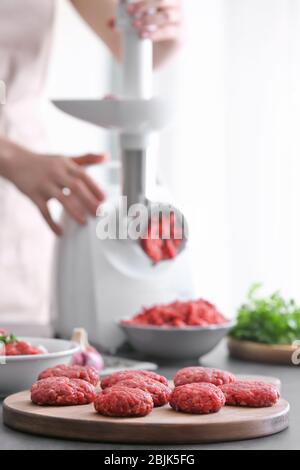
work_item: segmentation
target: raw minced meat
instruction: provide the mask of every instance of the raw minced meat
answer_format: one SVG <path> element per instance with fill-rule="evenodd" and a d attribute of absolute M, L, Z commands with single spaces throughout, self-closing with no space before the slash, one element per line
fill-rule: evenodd
<path fill-rule="evenodd" d="M 169 213 L 171 214 L 161 214 L 161 217 L 153 216 L 149 224 L 146 236 L 141 241 L 141 246 L 150 259 L 156 264 L 164 260 L 174 259 L 179 253 L 183 242 L 183 228 L 176 220 L 174 212 Z"/>
<path fill-rule="evenodd" d="M 101 381 L 101 385 L 102 389 L 112 386 L 123 380 L 142 376 L 143 377 L 149 378 L 153 380 L 168 386 L 168 380 L 163 376 L 151 371 L 139 370 L 123 370 L 125 371 L 116 372 L 108 376 Z"/>
<path fill-rule="evenodd" d="M 99 375 L 95 368 L 90 367 L 75 365 L 70 366 L 64 365 L 58 365 L 58 366 L 44 370 L 39 376 L 38 379 L 39 380 L 45 379 L 51 377 L 67 377 L 71 379 L 79 379 L 84 380 L 90 383 L 94 386 L 97 386 L 99 383 Z"/>
<path fill-rule="evenodd" d="M 186 384 L 193 383 L 200 383 L 204 382 L 207 383 L 211 383 L 217 386 L 220 386 L 224 384 L 236 382 L 236 378 L 233 374 L 229 372 L 216 369 L 201 367 L 189 367 L 181 369 L 177 372 L 173 379 L 175 387 Z"/>
<path fill-rule="evenodd" d="M 117 383 L 117 385 L 132 388 L 137 388 L 144 391 L 148 392 L 152 396 L 153 402 L 155 407 L 165 406 L 169 401 L 172 392 L 170 388 L 162 383 L 154 380 L 145 376 L 140 375 L 135 377 L 125 379 Z"/>
<path fill-rule="evenodd" d="M 176 411 L 193 414 L 206 414 L 218 412 L 225 404 L 225 396 L 219 387 L 209 383 L 192 383 L 190 384 L 182 385 L 174 389 L 170 401 L 171 407 Z"/>
<path fill-rule="evenodd" d="M 227 323 L 228 321 L 217 309 L 214 305 L 202 299 L 191 301 L 177 301 L 170 304 L 157 305 L 149 308 L 145 308 L 138 314 L 131 319 L 124 321 L 125 324 L 140 325 L 147 325 L 183 328 L 187 326 L 204 327 L 211 325 Z"/>
<path fill-rule="evenodd" d="M 153 410 L 153 400 L 150 393 L 136 388 L 132 388 L 116 385 L 115 386 L 107 388 L 99 394 L 94 403 L 95 408 L 98 413 L 105 416 L 114 417 L 140 417 L 148 415 Z"/>
<path fill-rule="evenodd" d="M 226 399 L 226 405 L 250 407 L 269 407 L 275 405 L 280 396 L 279 392 L 275 386 L 259 381 L 238 381 L 231 384 L 226 384 L 221 387 Z"/>
<path fill-rule="evenodd" d="M 41 406 L 45 405 L 52 406 L 64 406 L 83 405 L 91 403 L 96 399 L 96 392 L 93 385 L 84 380 L 76 379 L 70 379 L 66 377 L 50 377 L 38 381 L 31 387 L 31 399 L 33 403 Z"/>
<path fill-rule="evenodd" d="M 41 355 L 45 353 L 45 350 L 40 347 L 36 347 L 24 341 L 15 341 L 5 345 L 5 354 L 8 356 L 12 356 L 33 355 Z"/>
<path fill-rule="evenodd" d="M 36 347 L 29 343 L 28 342 L 19 340 L 14 334 L 10 334 L 4 329 L 0 327 L 0 355 L 13 356 L 36 355 L 40 355 L 46 352 L 45 348 L 41 346 Z"/>

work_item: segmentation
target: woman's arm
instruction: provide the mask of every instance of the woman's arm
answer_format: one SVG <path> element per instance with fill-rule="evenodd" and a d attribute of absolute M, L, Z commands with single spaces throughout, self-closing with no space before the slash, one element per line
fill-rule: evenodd
<path fill-rule="evenodd" d="M 24 148 L 0 137 L 0 175 L 14 184 L 19 190 L 33 201 L 50 227 L 58 236 L 62 235 L 62 228 L 53 221 L 47 204 L 50 199 L 57 199 L 71 216 L 80 224 L 85 225 L 87 214 L 96 215 L 97 208 L 104 198 L 104 194 L 87 174 L 82 167 L 86 165 L 101 163 L 106 159 L 103 155 L 87 155 L 75 158 L 68 158 L 61 156 L 43 155 L 31 152 Z"/>
<path fill-rule="evenodd" d="M 136 0 L 136 4 L 130 6 L 129 13 L 140 37 L 146 37 L 152 39 L 154 43 L 154 67 L 162 65 L 166 60 L 170 58 L 180 45 L 181 41 L 182 25 L 181 0 Z M 121 40 L 119 32 L 114 27 L 114 21 L 118 0 L 70 0 L 82 17 L 109 48 L 117 60 L 121 61 Z M 150 9 L 156 9 L 157 14 L 147 14 Z M 153 32 L 153 26 L 155 26 L 155 30 Z"/>

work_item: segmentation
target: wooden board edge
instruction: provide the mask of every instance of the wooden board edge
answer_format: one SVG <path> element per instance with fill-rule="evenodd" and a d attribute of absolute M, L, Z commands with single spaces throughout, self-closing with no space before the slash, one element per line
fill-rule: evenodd
<path fill-rule="evenodd" d="M 235 358 L 247 361 L 251 361 L 265 363 L 269 363 L 281 365 L 288 365 L 292 367 L 297 367 L 292 361 L 292 354 L 299 349 L 299 346 L 283 346 L 269 345 L 247 341 L 237 340 L 233 338 L 228 338 L 227 344 L 230 355 Z"/>
<path fill-rule="evenodd" d="M 124 426 L 124 435 L 120 438 L 116 433 L 116 426 L 122 433 L 122 426 L 111 423 L 92 422 L 86 427 L 86 423 L 69 420 L 68 426 L 64 426 L 65 422 L 63 419 L 46 416 L 39 416 L 39 423 L 34 423 L 30 414 L 22 411 L 17 412 L 4 403 L 3 408 L 3 420 L 5 425 L 12 429 L 29 434 L 77 441 L 104 443 L 141 444 L 169 444 L 178 445 L 207 444 L 239 441 L 259 438 L 277 434 L 288 428 L 289 424 L 290 405 L 286 400 L 280 399 L 287 406 L 273 417 L 267 417 L 259 422 L 255 421 L 246 423 L 240 422 L 233 426 L 230 432 L 228 432 L 228 423 L 206 425 L 205 435 L 199 433 L 200 428 L 195 424 L 189 426 L 187 431 L 186 425 L 183 430 L 181 424 L 174 424 L 170 430 L 169 424 L 141 424 L 132 429 Z M 150 437 L 145 439 L 144 427 Z M 61 425 L 57 430 L 57 420 Z M 226 440 L 223 439 L 226 434 Z"/>

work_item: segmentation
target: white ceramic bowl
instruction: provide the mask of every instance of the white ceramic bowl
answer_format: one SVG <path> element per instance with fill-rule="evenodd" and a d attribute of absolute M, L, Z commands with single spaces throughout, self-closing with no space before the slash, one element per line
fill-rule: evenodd
<path fill-rule="evenodd" d="M 20 340 L 28 342 L 34 346 L 44 346 L 48 352 L 41 355 L 17 356 L 13 357 L 5 356 L 0 356 L 0 397 L 4 397 L 16 392 L 29 389 L 36 380 L 38 376 L 44 369 L 55 366 L 59 364 L 69 364 L 73 355 L 80 350 L 80 346 L 76 343 L 69 341 L 57 339 L 41 338 L 29 338 L 20 338 Z"/>
<path fill-rule="evenodd" d="M 182 328 L 168 327 L 145 326 L 126 324 L 121 320 L 118 324 L 125 333 L 129 342 L 134 349 L 150 357 L 154 357 L 170 359 L 181 359 L 198 358 L 210 352 L 234 326 L 234 321 L 222 324 L 205 327 L 186 327 Z"/>

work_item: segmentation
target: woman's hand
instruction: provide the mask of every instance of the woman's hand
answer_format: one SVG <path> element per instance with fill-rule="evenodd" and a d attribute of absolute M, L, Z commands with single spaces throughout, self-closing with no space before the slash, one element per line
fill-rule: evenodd
<path fill-rule="evenodd" d="M 58 200 L 69 214 L 72 217 L 80 224 L 84 225 L 87 220 L 87 214 L 95 216 L 98 207 L 105 197 L 102 191 L 84 170 L 84 166 L 102 163 L 106 157 L 102 155 L 88 155 L 72 158 L 68 158 L 60 156 L 41 155 L 19 149 L 24 153 L 21 155 L 15 155 L 9 160 L 7 177 L 16 185 L 18 189 L 26 195 L 36 204 L 47 223 L 56 235 L 62 236 L 62 229 L 53 219 L 48 208 L 48 201 L 52 199 Z"/>
<path fill-rule="evenodd" d="M 132 22 L 138 33 L 141 38 L 149 38 L 154 42 L 153 55 L 153 63 L 155 68 L 165 63 L 178 49 L 182 41 L 183 22 L 182 3 L 185 0 L 136 0 L 128 6 L 128 12 L 132 18 Z M 121 36 L 115 27 L 116 10 L 118 4 L 118 0 L 71 0 L 72 3 L 82 17 L 89 25 L 108 47 L 118 61 L 122 61 L 122 45 Z"/>
<path fill-rule="evenodd" d="M 150 38 L 153 42 L 172 41 L 180 41 L 182 30 L 182 15 L 181 0 L 136 0 L 135 4 L 128 5 L 128 12 L 133 18 L 133 24 L 137 30 L 141 38 Z"/>

